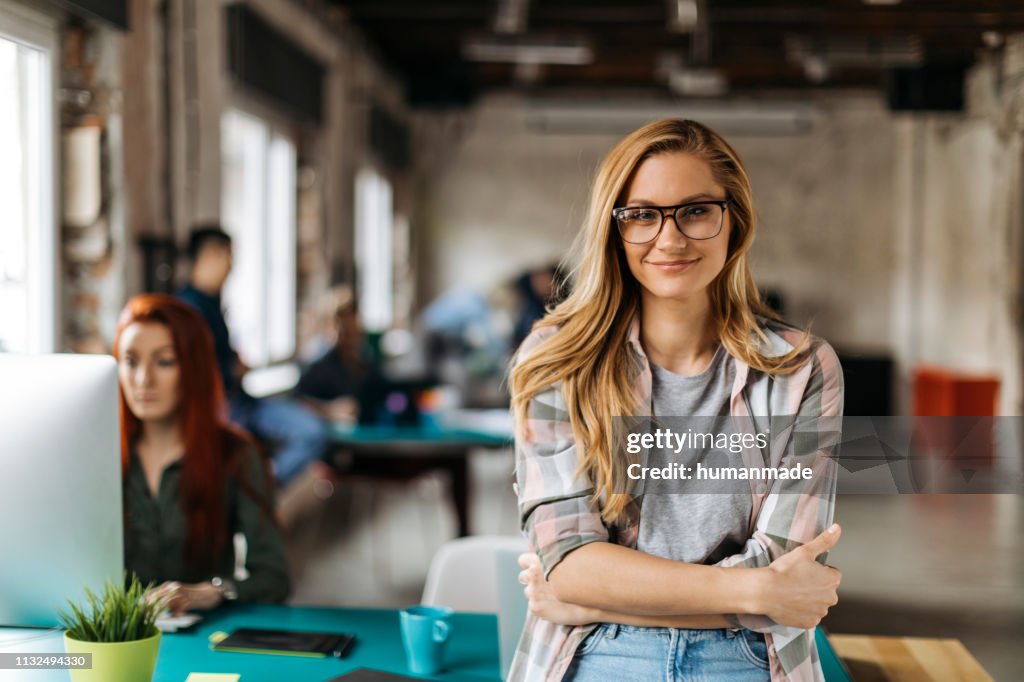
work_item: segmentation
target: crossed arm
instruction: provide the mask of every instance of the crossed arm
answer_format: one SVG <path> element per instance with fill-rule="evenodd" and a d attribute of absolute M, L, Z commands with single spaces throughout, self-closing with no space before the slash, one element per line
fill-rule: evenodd
<path fill-rule="evenodd" d="M 836 590 L 842 575 L 818 559 L 839 540 L 838 526 L 829 527 L 834 511 L 836 464 L 833 454 L 839 439 L 838 421 L 842 413 L 842 375 L 835 354 L 825 343 L 816 348 L 808 384 L 785 428 L 774 432 L 774 459 L 781 466 L 791 466 L 798 461 L 814 469 L 811 481 L 775 481 L 762 504 L 752 535 L 741 552 L 711 566 L 681 563 L 655 557 L 612 543 L 598 511 L 590 501 L 586 483 L 565 474 L 576 470 L 577 456 L 560 387 L 555 385 L 532 400 L 528 431 L 517 442 L 517 472 L 524 531 L 537 554 L 526 562 L 523 575 L 532 607 L 554 617 L 566 616 L 575 621 L 682 627 L 745 627 L 764 632 L 813 628 L 837 601 Z"/>
<path fill-rule="evenodd" d="M 841 573 L 836 569 L 820 565 L 815 558 L 835 545 L 841 533 L 837 525 L 813 540 L 765 568 L 725 568 L 675 562 L 609 543 L 592 543 L 571 552 L 551 574 L 551 581 L 545 580 L 537 554 L 529 553 L 520 556 L 520 579 L 532 613 L 546 620 L 567 625 L 606 622 L 649 627 L 704 628 L 723 628 L 738 625 L 728 614 L 763 614 L 783 626 L 813 628 L 836 602 Z M 621 576 L 611 589 L 600 587 L 611 573 Z"/>

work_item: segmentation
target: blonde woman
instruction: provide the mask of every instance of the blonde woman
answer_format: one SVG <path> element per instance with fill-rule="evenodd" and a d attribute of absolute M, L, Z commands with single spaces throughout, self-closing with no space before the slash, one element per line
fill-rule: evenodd
<path fill-rule="evenodd" d="M 749 270 L 747 254 L 755 236 L 755 218 L 750 182 L 740 158 L 721 136 L 696 121 L 662 120 L 635 131 L 613 148 L 600 167 L 578 246 L 581 254 L 571 295 L 537 323 L 521 347 L 509 379 L 516 422 L 517 490 L 522 523 L 532 551 L 520 559 L 531 610 L 510 675 L 512 680 L 822 680 L 812 630 L 837 599 L 840 571 L 824 564 L 824 555 L 840 537 L 833 523 L 836 448 L 843 398 L 842 372 L 829 344 L 781 322 L 762 302 Z M 766 436 L 762 447 L 746 447 L 741 458 L 750 467 L 810 466 L 811 479 L 742 482 L 745 488 L 714 494 L 644 496 L 623 484 L 628 461 L 612 436 L 615 416 L 699 416 L 745 420 Z"/>

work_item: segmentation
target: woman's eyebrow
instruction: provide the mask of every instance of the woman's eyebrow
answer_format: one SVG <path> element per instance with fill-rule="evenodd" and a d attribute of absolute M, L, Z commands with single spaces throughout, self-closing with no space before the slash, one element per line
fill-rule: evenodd
<path fill-rule="evenodd" d="M 714 200 L 715 196 L 707 192 L 703 192 L 685 197 L 673 205 L 679 205 L 703 199 L 710 199 Z M 659 206 L 656 203 L 646 199 L 638 198 L 627 200 L 626 205 L 631 206 Z"/>
<path fill-rule="evenodd" d="M 175 352 L 174 345 L 166 345 L 153 349 L 147 351 L 150 355 L 154 355 L 168 351 Z M 139 351 L 133 348 L 125 350 L 124 354 L 126 355 L 130 354 L 137 355 Z"/>

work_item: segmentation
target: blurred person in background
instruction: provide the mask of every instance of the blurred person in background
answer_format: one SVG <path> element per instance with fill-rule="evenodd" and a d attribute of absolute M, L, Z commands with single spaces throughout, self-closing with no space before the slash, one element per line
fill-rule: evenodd
<path fill-rule="evenodd" d="M 516 349 L 529 334 L 534 323 L 544 317 L 547 306 L 559 304 L 568 294 L 567 278 L 557 264 L 550 264 L 545 266 L 526 271 L 515 280 L 515 288 L 521 300 L 520 309 L 513 332 L 512 347 Z"/>
<path fill-rule="evenodd" d="M 249 435 L 229 423 L 211 337 L 201 316 L 192 307 L 169 295 L 145 294 L 132 298 L 122 311 L 114 343 L 120 387 L 125 554 L 126 569 L 138 575 L 143 582 L 157 583 L 156 593 L 168 595 L 172 612 L 211 609 L 226 601 L 283 601 L 289 593 L 290 583 L 283 542 L 273 515 L 274 484 L 265 458 Z M 235 582 L 235 552 L 232 537 L 241 532 L 246 540 L 245 568 L 249 578 Z"/>
<path fill-rule="evenodd" d="M 331 422 L 352 424 L 359 418 L 359 400 L 369 385 L 380 380 L 380 373 L 368 349 L 360 321 L 357 304 L 350 289 L 345 288 L 338 292 L 333 316 L 335 328 L 334 344 L 304 370 L 296 387 L 296 394 L 324 419 Z"/>
<path fill-rule="evenodd" d="M 247 394 L 242 385 L 242 378 L 249 369 L 232 346 L 221 300 L 223 288 L 232 268 L 232 245 L 230 236 L 218 225 L 196 227 L 191 233 L 188 245 L 188 254 L 191 264 L 189 282 L 177 295 L 197 309 L 205 320 L 211 332 L 224 389 L 229 404 L 231 420 L 262 440 L 280 444 L 273 456 L 273 469 L 278 485 L 285 486 L 310 464 L 323 458 L 328 452 L 329 436 L 325 426 L 317 416 L 297 401 L 286 398 L 259 399 Z"/>

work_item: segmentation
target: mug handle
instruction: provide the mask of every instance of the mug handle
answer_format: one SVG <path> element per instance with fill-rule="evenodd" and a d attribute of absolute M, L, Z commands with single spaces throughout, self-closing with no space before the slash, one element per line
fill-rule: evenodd
<path fill-rule="evenodd" d="M 440 643 L 446 641 L 450 633 L 450 627 L 445 621 L 434 621 L 434 628 L 433 637 L 434 641 Z"/>

